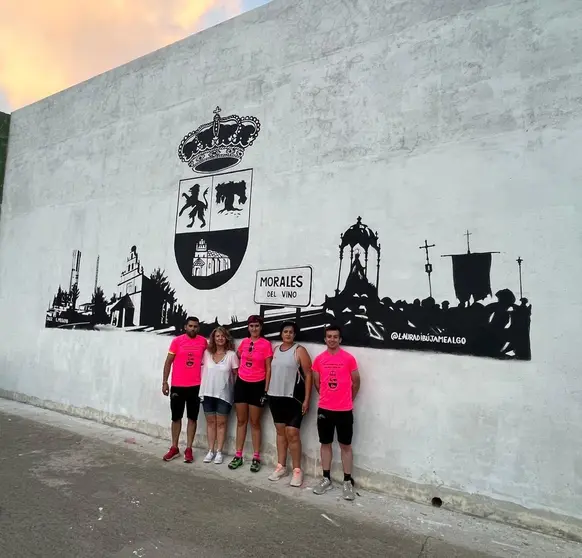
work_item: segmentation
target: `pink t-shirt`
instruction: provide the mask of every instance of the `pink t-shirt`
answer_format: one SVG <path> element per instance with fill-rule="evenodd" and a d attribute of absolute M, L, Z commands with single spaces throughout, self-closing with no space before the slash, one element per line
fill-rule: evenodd
<path fill-rule="evenodd" d="M 273 352 L 271 344 L 267 339 L 261 337 L 254 342 L 249 338 L 243 339 L 237 351 L 240 357 L 240 364 L 238 374 L 241 379 L 248 382 L 258 382 L 266 379 L 266 368 L 265 363 L 266 359 L 273 356 Z"/>
<path fill-rule="evenodd" d="M 199 335 L 191 339 L 186 333 L 175 338 L 172 342 L 169 349 L 169 353 L 175 355 L 172 367 L 171 382 L 172 386 L 179 387 L 186 387 L 199 386 L 201 383 L 201 369 L 204 352 L 207 347 L 207 340 L 203 337 Z"/>
<path fill-rule="evenodd" d="M 357 363 L 354 357 L 349 353 L 340 348 L 338 352 L 334 354 L 329 353 L 327 350 L 316 357 L 313 362 L 312 366 L 312 370 L 319 374 L 320 384 L 320 389 L 319 408 L 332 411 L 349 411 L 353 409 L 352 388 L 352 372 L 357 370 Z"/>

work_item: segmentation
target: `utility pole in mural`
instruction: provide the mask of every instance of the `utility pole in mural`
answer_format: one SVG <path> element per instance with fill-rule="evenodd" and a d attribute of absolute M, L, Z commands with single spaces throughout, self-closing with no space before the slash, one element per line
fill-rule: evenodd
<path fill-rule="evenodd" d="M 520 300 L 524 299 L 523 298 L 523 294 L 522 273 L 522 267 L 523 259 L 519 256 L 517 259 L 519 274 L 519 280 Z"/>

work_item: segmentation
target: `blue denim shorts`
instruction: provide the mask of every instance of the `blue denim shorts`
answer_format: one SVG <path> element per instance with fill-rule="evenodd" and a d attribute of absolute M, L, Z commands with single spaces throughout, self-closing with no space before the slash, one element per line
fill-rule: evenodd
<path fill-rule="evenodd" d="M 202 403 L 203 408 L 205 415 L 217 415 L 228 416 L 231 410 L 232 406 L 230 403 L 221 399 L 212 397 L 204 396 Z"/>

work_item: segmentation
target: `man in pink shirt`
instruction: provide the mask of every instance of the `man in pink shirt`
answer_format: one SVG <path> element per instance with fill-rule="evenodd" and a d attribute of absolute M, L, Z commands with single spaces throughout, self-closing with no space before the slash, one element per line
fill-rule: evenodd
<path fill-rule="evenodd" d="M 313 489 L 314 493 L 320 495 L 333 488 L 330 474 L 332 461 L 332 445 L 336 431 L 341 453 L 341 459 L 344 473 L 343 496 L 345 500 L 355 500 L 354 483 L 351 475 L 353 463 L 352 443 L 353 429 L 353 402 L 360 388 L 360 376 L 355 358 L 340 347 L 341 339 L 340 327 L 331 325 L 325 329 L 325 343 L 328 348 L 314 359 L 312 367 L 314 384 L 320 395 L 318 409 L 317 427 L 321 449 L 321 459 L 323 471 L 323 478 Z"/>
<path fill-rule="evenodd" d="M 193 455 L 192 446 L 195 435 L 200 404 L 199 393 L 201 381 L 201 368 L 204 353 L 207 347 L 207 340 L 198 334 L 200 324 L 197 317 L 188 317 L 185 323 L 185 334 L 177 337 L 172 340 L 164 366 L 163 374 L 162 393 L 166 396 L 170 395 L 170 404 L 172 419 L 172 445 L 163 458 L 166 462 L 180 456 L 180 452 L 178 446 L 184 412 L 186 407 L 188 420 L 187 433 L 187 444 L 184 454 L 184 463 L 193 463 Z M 171 371 L 171 389 L 168 383 Z"/>

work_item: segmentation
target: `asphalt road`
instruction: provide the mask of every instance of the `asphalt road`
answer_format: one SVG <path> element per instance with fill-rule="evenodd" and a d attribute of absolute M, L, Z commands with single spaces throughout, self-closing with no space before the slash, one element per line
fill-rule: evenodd
<path fill-rule="evenodd" d="M 214 478 L 200 471 L 201 464 L 187 465 L 177 460 L 167 463 L 156 457 L 53 426 L 0 412 L 0 555 L 5 558 L 125 557 L 129 558 L 204 557 L 344 557 L 423 558 L 488 557 L 493 555 L 470 550 L 393 526 L 344 517 L 333 519 L 318 507 L 316 496 L 313 504 L 281 495 L 228 478 Z"/>

